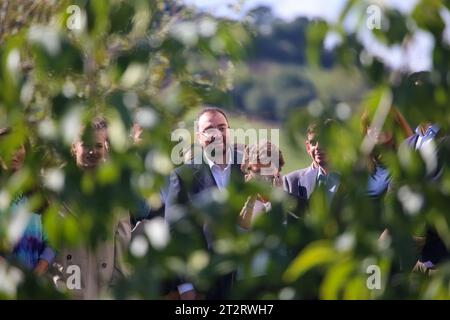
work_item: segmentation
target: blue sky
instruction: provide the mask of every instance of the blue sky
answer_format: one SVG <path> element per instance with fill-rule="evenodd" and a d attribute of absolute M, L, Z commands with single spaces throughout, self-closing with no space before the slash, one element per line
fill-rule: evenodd
<path fill-rule="evenodd" d="M 271 7 L 276 16 L 288 20 L 292 20 L 299 16 L 316 17 L 321 17 L 330 22 L 335 22 L 341 10 L 348 0 L 183 0 L 183 2 L 193 5 L 220 16 L 237 17 L 236 11 L 230 8 L 242 7 L 246 11 L 260 5 L 265 5 Z M 393 6 L 402 11 L 407 11 L 412 9 L 419 0 L 379 0 L 377 1 L 371 1 L 371 3 L 383 5 Z"/>
<path fill-rule="evenodd" d="M 320 17 L 325 19 L 331 23 L 336 22 L 342 9 L 348 0 L 181 0 L 186 3 L 197 7 L 218 16 L 224 16 L 232 18 L 236 18 L 243 17 L 247 11 L 260 5 L 266 5 L 272 8 L 273 13 L 278 17 L 289 21 L 294 19 L 299 16 L 304 16 L 312 18 Z M 400 68 L 410 71 L 418 71 L 432 68 L 431 53 L 434 45 L 432 37 L 428 34 L 424 32 L 417 32 L 408 46 L 401 47 L 399 46 L 388 47 L 379 42 L 372 36 L 371 32 L 367 29 L 360 32 L 360 38 L 369 52 L 374 55 L 379 57 L 395 70 Z M 418 0 L 374 0 L 369 3 L 393 7 L 402 12 L 410 12 L 417 5 Z M 446 14 L 447 25 L 450 25 L 450 14 Z M 447 38 L 450 38 L 450 30 L 447 30 Z"/>
<path fill-rule="evenodd" d="M 244 1 L 234 0 L 184 0 L 184 2 L 194 5 L 207 11 L 221 16 L 234 17 L 238 16 L 232 8 L 242 7 L 243 11 L 243 12 L 261 5 L 265 5 L 271 7 L 275 15 L 281 18 L 289 20 L 295 19 L 298 15 L 313 17 L 317 17 L 318 16 L 333 20 L 336 19 L 338 13 L 347 0 L 336 0 L 332 1 L 328 0 L 301 1 L 297 0 L 248 0 Z M 242 6 L 238 4 L 244 2 Z"/>

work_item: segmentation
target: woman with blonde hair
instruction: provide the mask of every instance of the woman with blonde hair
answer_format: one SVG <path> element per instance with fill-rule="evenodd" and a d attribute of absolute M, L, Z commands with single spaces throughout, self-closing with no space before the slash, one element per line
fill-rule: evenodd
<path fill-rule="evenodd" d="M 264 140 L 258 143 L 245 147 L 243 161 L 241 165 L 241 169 L 245 176 L 245 181 L 248 182 L 254 180 L 267 182 L 272 187 L 282 188 L 283 184 L 281 176 L 281 170 L 285 163 L 282 153 L 277 147 L 269 141 Z M 269 211 L 271 208 L 271 203 L 265 196 L 258 194 L 259 195 L 250 196 L 247 200 L 239 215 L 239 226 L 246 230 L 250 229 L 253 222 L 261 213 Z"/>

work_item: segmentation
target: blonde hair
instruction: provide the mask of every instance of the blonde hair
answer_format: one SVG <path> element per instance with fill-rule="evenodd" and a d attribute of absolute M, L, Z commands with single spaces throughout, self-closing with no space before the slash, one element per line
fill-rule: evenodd
<path fill-rule="evenodd" d="M 246 175 L 252 173 L 251 166 L 259 164 L 269 164 L 275 163 L 280 172 L 285 163 L 281 150 L 280 151 L 278 147 L 267 140 L 263 140 L 258 143 L 246 146 L 244 150 L 243 160 L 241 165 L 241 169 Z"/>

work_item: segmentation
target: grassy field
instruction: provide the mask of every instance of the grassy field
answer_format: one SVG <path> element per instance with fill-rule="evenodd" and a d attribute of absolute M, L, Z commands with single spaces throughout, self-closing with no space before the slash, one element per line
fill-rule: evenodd
<path fill-rule="evenodd" d="M 253 118 L 250 117 L 244 114 L 237 114 L 228 112 L 227 114 L 229 118 L 230 126 L 234 129 L 241 128 L 245 130 L 250 129 L 270 129 L 279 129 L 279 145 L 286 163 L 283 169 L 283 173 L 285 174 L 297 169 L 307 167 L 310 163 L 310 159 L 303 146 L 299 148 L 291 145 L 288 140 L 286 131 L 282 124 L 272 123 Z M 184 121 L 187 128 L 193 131 L 194 121 L 199 109 L 192 109 L 187 115 Z"/>

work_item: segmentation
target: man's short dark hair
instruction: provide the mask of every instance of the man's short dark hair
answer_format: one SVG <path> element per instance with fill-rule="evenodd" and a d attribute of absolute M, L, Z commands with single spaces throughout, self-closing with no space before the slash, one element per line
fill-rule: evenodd
<path fill-rule="evenodd" d="M 331 118 L 328 118 L 321 122 L 314 122 L 309 125 L 306 131 L 306 134 L 320 134 L 323 130 L 328 128 L 332 126 L 332 125 L 336 123 L 336 120 Z"/>
<path fill-rule="evenodd" d="M 228 125 L 229 125 L 229 122 L 227 116 L 224 111 L 220 108 L 214 106 L 206 105 L 205 105 L 201 111 L 198 114 L 196 118 L 195 131 L 198 132 L 198 122 L 200 118 L 203 114 L 210 113 L 219 113 L 224 116 Z"/>

